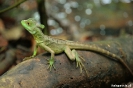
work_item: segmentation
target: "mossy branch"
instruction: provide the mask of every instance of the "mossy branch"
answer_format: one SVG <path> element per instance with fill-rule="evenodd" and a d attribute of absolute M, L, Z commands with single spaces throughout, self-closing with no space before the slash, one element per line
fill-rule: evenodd
<path fill-rule="evenodd" d="M 3 13 L 10 10 L 24 2 L 28 0 L 22 0 L 20 1 L 19 2 L 14 4 L 14 5 L 7 8 L 0 11 L 0 13 Z"/>

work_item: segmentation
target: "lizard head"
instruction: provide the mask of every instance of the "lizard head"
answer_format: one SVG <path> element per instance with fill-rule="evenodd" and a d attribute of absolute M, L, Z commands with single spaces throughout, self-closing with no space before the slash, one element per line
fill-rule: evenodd
<path fill-rule="evenodd" d="M 37 31 L 38 27 L 42 29 L 44 28 L 44 25 L 38 24 L 37 23 L 35 19 L 34 18 L 30 18 L 26 20 L 22 20 L 21 23 L 24 28 L 32 34 L 35 34 Z"/>

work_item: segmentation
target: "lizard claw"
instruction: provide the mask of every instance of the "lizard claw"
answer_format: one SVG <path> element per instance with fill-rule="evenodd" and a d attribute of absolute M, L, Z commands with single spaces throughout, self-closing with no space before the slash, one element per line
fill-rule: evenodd
<path fill-rule="evenodd" d="M 35 56 L 29 56 L 31 57 L 26 57 L 22 60 L 25 61 L 29 59 L 31 59 Z"/>
<path fill-rule="evenodd" d="M 32 58 L 33 57 L 26 57 L 22 60 L 25 61 Z"/>
<path fill-rule="evenodd" d="M 81 68 L 80 69 L 80 73 L 82 73 L 82 69 L 83 67 L 85 71 L 88 77 L 89 77 L 88 73 L 84 65 L 81 60 L 81 58 L 84 62 L 85 61 L 81 56 L 80 57 L 76 51 L 76 61 L 77 67 Z"/>
<path fill-rule="evenodd" d="M 78 58 L 80 57 L 76 58 L 76 63 L 77 65 L 75 66 L 80 68 L 80 73 L 82 73 L 82 67 L 84 67 L 84 66 L 80 58 Z"/>
<path fill-rule="evenodd" d="M 85 61 L 83 57 L 79 56 L 77 52 L 75 50 L 75 54 L 76 58 L 75 56 L 76 62 L 76 67 L 79 67 L 80 69 L 80 73 L 82 73 L 82 69 L 84 68 L 84 63 L 83 65 L 82 60 Z"/>
<path fill-rule="evenodd" d="M 50 72 L 52 67 L 55 69 L 54 63 L 54 59 L 49 59 L 48 62 L 49 65 L 47 69 L 50 69 Z"/>

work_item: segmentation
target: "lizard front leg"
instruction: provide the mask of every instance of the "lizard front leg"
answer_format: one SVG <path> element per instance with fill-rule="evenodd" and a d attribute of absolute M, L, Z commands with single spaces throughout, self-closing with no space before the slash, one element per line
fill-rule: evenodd
<path fill-rule="evenodd" d="M 64 51 L 69 58 L 70 60 L 74 61 L 75 60 L 77 65 L 75 66 L 80 67 L 80 73 L 82 73 L 82 67 L 83 69 L 84 67 L 85 71 L 88 77 L 88 73 L 86 69 L 84 66 L 84 64 L 82 62 L 83 59 L 84 60 L 81 56 L 79 56 L 77 52 L 75 52 L 77 51 L 73 49 L 71 52 L 71 49 L 68 47 L 70 46 L 66 46 Z M 82 60 L 81 60 L 81 59 L 82 59 Z"/>
<path fill-rule="evenodd" d="M 34 50 L 33 54 L 31 55 L 33 56 L 28 57 L 26 57 L 22 60 L 24 61 L 32 58 L 36 56 L 38 47 L 38 44 L 36 44 Z"/>
<path fill-rule="evenodd" d="M 51 57 L 48 61 L 49 67 L 48 65 L 48 69 L 50 69 L 50 72 L 52 67 L 55 69 L 54 62 L 54 58 L 55 52 L 49 47 L 42 43 L 43 44 L 40 44 L 41 47 L 50 53 L 51 53 Z"/>

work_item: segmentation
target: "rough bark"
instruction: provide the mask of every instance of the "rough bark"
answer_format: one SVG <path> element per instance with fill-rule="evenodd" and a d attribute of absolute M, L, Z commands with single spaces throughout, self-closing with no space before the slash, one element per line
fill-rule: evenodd
<path fill-rule="evenodd" d="M 46 53 L 36 56 L 35 59 L 31 59 L 23 62 L 19 64 L 0 77 L 0 88 L 104 88 L 111 87 L 112 84 L 120 84 L 131 80 L 132 76 L 128 70 L 120 63 L 110 58 L 91 51 L 82 51 L 78 50 L 78 52 L 85 60 L 84 64 L 86 69 L 87 69 L 89 76 L 88 78 L 84 70 L 81 74 L 79 68 L 76 68 L 76 63 L 69 60 L 67 56 L 63 53 L 55 56 L 55 64 L 56 70 L 52 69 L 52 71 L 50 71 L 46 68 L 48 67 L 47 60 L 50 56 L 50 54 L 46 54 Z M 113 40 L 107 41 L 94 43 L 90 43 L 103 48 L 123 57 L 123 56 L 127 56 L 124 59 L 133 71 L 133 38 L 131 37 L 127 37 L 125 38 L 121 38 L 111 41 Z"/>

